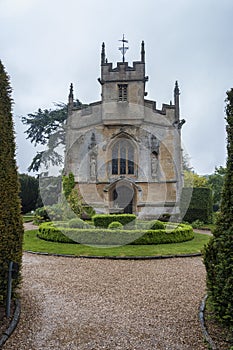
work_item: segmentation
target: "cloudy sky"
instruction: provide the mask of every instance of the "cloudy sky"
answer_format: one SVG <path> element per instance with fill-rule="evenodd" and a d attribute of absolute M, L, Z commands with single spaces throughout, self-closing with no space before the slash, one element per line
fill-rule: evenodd
<path fill-rule="evenodd" d="M 179 81 L 180 90 L 181 116 L 187 121 L 182 130 L 184 150 L 189 154 L 194 171 L 200 174 L 213 173 L 215 166 L 225 165 L 226 151 L 224 109 L 224 102 L 227 90 L 233 87 L 233 0 L 146 0 L 142 1 L 128 0 L 109 1 L 103 0 L 0 0 L 0 57 L 10 76 L 14 94 L 14 114 L 17 137 L 17 159 L 20 172 L 26 171 L 36 151 L 25 136 L 25 128 L 20 120 L 21 116 L 34 112 L 39 108 L 53 108 L 53 102 L 66 102 L 70 83 L 74 83 L 75 97 L 86 103 L 100 100 L 100 86 L 96 79 L 100 76 L 100 57 L 101 43 L 105 41 L 108 60 L 115 63 L 121 60 L 118 41 L 124 32 L 129 42 L 129 50 L 126 56 L 129 63 L 140 59 L 140 43 L 144 39 L 146 48 L 146 74 L 150 77 L 147 85 L 148 99 L 156 100 L 160 109 L 162 103 L 169 103 L 172 98 L 175 80 Z"/>

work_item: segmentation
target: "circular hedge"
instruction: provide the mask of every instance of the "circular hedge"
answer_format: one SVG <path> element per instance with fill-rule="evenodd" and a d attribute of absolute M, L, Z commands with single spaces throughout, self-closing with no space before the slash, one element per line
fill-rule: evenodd
<path fill-rule="evenodd" d="M 150 229 L 146 230 L 105 229 L 95 228 L 85 228 L 81 229 L 77 228 L 62 227 L 62 226 L 57 227 L 52 223 L 44 223 L 39 226 L 38 237 L 45 240 L 55 242 L 66 243 L 98 245 L 122 245 L 126 244 L 137 245 L 150 245 L 155 244 L 178 243 L 191 240 L 194 238 L 193 228 L 191 226 L 184 224 L 170 224 L 164 229 L 158 229 L 154 230 Z"/>

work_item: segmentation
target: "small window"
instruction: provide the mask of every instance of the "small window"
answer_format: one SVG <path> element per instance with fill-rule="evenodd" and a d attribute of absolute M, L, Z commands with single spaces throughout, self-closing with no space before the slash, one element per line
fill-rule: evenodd
<path fill-rule="evenodd" d="M 127 91 L 128 85 L 126 84 L 119 84 L 118 87 L 118 93 L 119 101 L 127 101 Z"/>

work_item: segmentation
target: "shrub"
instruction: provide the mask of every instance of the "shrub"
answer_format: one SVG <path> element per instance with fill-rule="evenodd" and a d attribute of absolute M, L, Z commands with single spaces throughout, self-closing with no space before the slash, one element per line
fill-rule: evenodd
<path fill-rule="evenodd" d="M 206 223 L 212 223 L 212 193 L 210 188 L 198 187 L 200 188 L 190 188 L 186 187 L 188 188 L 183 188 L 181 196 L 180 205 L 181 214 L 184 221 L 188 221 L 190 223 L 196 220 L 200 220 Z M 189 201 L 191 195 L 191 201 Z"/>
<path fill-rule="evenodd" d="M 184 242 L 190 240 L 194 238 L 193 228 L 192 227 L 188 225 L 180 224 L 177 228 L 169 230 L 159 229 L 161 230 L 148 230 L 144 235 L 140 237 L 131 244 L 134 244 L 139 245 L 160 244 L 173 243 Z"/>
<path fill-rule="evenodd" d="M 151 230 L 164 229 L 164 225 L 161 221 L 157 220 L 153 220 L 155 221 L 150 221 L 150 225 L 149 227 Z"/>
<path fill-rule="evenodd" d="M 192 227 L 187 225 L 181 224 L 173 230 L 150 230 L 146 231 L 138 230 L 121 230 L 89 228 L 89 229 L 60 228 L 56 228 L 50 223 L 44 223 L 40 225 L 38 236 L 43 239 L 51 241 L 67 243 L 72 243 L 76 242 L 84 244 L 101 245 L 117 245 L 128 244 L 137 245 L 158 244 L 175 243 L 187 241 L 193 239 L 194 236 Z"/>
<path fill-rule="evenodd" d="M 110 223 L 114 221 L 116 221 L 120 222 L 123 226 L 128 224 L 133 221 L 136 220 L 136 215 L 132 214 L 98 214 L 92 217 L 95 226 L 98 227 L 107 228 Z"/>
<path fill-rule="evenodd" d="M 22 207 L 22 213 L 24 214 L 36 209 L 37 202 L 38 198 L 39 188 L 39 183 L 38 179 L 32 176 L 30 176 L 26 174 L 21 174 L 19 175 L 20 187 L 20 195 Z"/>
<path fill-rule="evenodd" d="M 71 219 L 69 222 L 69 227 L 72 228 L 84 228 L 89 226 L 84 222 L 84 221 L 79 218 L 73 218 L 75 219 Z"/>
<path fill-rule="evenodd" d="M 35 217 L 34 222 L 35 224 L 39 224 L 43 222 L 49 221 L 50 219 L 47 211 L 45 207 L 40 207 L 42 208 L 38 208 L 35 210 L 34 219 Z"/>
<path fill-rule="evenodd" d="M 53 223 L 49 222 L 45 223 L 43 223 L 39 226 L 39 230 L 37 236 L 42 239 L 49 241 L 63 243 L 77 243 L 75 242 L 64 234 L 62 233 L 61 229 L 57 228 L 53 226 Z"/>
<path fill-rule="evenodd" d="M 199 220 L 194 220 L 196 221 L 192 222 L 192 226 L 195 230 L 196 229 L 200 228 L 204 226 L 204 222 Z"/>
<path fill-rule="evenodd" d="M 63 192 L 65 196 L 65 197 L 67 200 L 72 191 L 75 186 L 75 178 L 73 174 L 74 173 L 70 173 L 66 176 L 67 175 L 62 176 L 62 186 Z"/>
<path fill-rule="evenodd" d="M 116 221 L 111 222 L 108 226 L 108 230 L 109 229 L 115 230 L 113 229 L 118 230 L 119 230 L 123 228 L 123 226 L 120 222 Z"/>
<path fill-rule="evenodd" d="M 81 218 L 84 220 L 90 220 L 96 213 L 94 209 L 95 208 L 93 208 L 90 206 L 88 206 L 84 205 L 83 208 L 83 213 L 81 214 Z"/>

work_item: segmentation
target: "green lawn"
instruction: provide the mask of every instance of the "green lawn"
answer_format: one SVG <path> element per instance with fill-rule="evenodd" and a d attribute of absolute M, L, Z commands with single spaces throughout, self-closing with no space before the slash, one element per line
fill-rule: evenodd
<path fill-rule="evenodd" d="M 24 238 L 24 250 L 27 250 L 37 252 L 43 252 L 59 254 L 65 254 L 79 256 L 83 255 L 88 256 L 152 256 L 161 255 L 180 254 L 199 253 L 210 238 L 208 235 L 195 233 L 194 236 L 194 240 L 181 243 L 171 244 L 147 245 L 129 245 L 117 247 L 102 248 L 98 248 L 84 245 L 74 244 L 68 244 L 51 242 L 45 241 L 40 239 L 36 237 L 37 230 L 32 230 L 30 231 L 25 231 Z"/>
<path fill-rule="evenodd" d="M 201 229 L 208 230 L 209 230 L 213 231 L 216 227 L 216 225 L 214 224 L 204 224 L 201 228 Z"/>
<path fill-rule="evenodd" d="M 34 220 L 34 218 L 33 214 L 25 214 L 27 215 L 23 215 L 23 222 L 30 222 Z"/>

